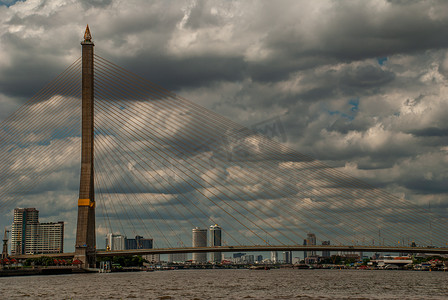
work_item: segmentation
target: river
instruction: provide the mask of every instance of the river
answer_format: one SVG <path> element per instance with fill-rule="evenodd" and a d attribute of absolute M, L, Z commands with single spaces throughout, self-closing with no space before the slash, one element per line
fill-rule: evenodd
<path fill-rule="evenodd" d="M 92 274 L 16 277 L 0 278 L 0 299 L 138 299 L 329 299 L 448 299 L 448 272 L 428 272 L 381 270 L 372 271 L 354 270 L 305 270 L 278 269 L 274 270 L 184 270 L 126 273 Z"/>

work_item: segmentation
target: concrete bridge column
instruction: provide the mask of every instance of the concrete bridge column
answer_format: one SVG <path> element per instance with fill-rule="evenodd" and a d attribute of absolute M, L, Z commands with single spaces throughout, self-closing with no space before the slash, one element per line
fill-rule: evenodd
<path fill-rule="evenodd" d="M 83 268 L 95 268 L 96 259 L 95 213 L 94 173 L 94 77 L 94 46 L 88 25 L 87 26 L 83 42 L 81 42 L 82 48 L 82 149 L 81 168 L 80 187 L 78 203 L 78 211 L 77 228 L 75 250 L 75 259 L 81 260 Z"/>

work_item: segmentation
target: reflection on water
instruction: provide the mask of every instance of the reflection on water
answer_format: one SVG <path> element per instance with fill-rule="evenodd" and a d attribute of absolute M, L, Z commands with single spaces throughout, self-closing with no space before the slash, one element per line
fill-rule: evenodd
<path fill-rule="evenodd" d="M 35 299 L 39 298 L 52 299 L 223 299 L 381 299 L 448 299 L 448 272 L 382 271 L 341 270 L 181 270 L 172 271 L 71 275 L 16 277 L 0 278 L 0 299 L 13 299 L 20 298 Z"/>

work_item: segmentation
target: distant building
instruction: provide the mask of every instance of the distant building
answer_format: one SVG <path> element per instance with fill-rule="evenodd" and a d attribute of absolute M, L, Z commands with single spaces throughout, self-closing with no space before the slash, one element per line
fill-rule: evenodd
<path fill-rule="evenodd" d="M 201 229 L 197 227 L 192 230 L 192 247 L 207 247 L 207 229 Z M 203 252 L 205 253 L 193 253 L 192 255 L 192 259 L 194 263 L 206 263 L 207 261 L 207 253 Z"/>
<path fill-rule="evenodd" d="M 156 264 L 161 262 L 160 255 L 161 254 L 152 254 L 148 255 L 144 255 L 143 258 L 148 261 L 148 262 L 152 264 Z"/>
<path fill-rule="evenodd" d="M 247 264 L 253 264 L 255 262 L 254 255 L 243 255 L 245 256 L 241 257 L 241 262 Z"/>
<path fill-rule="evenodd" d="M 263 256 L 261 255 L 257 255 L 256 258 L 256 262 L 260 263 L 261 262 L 263 261 Z"/>
<path fill-rule="evenodd" d="M 301 260 L 301 258 L 299 257 L 293 257 L 292 260 L 292 264 L 299 264 Z"/>
<path fill-rule="evenodd" d="M 126 243 L 126 248 L 127 250 L 140 249 L 152 249 L 153 247 L 153 239 L 146 239 L 141 236 L 138 235 L 134 238 L 136 239 L 127 239 L 126 237 L 125 245 Z"/>
<path fill-rule="evenodd" d="M 55 223 L 39 223 L 38 232 L 38 237 L 36 247 L 36 253 L 48 254 L 53 253 L 63 253 L 64 239 L 64 222 L 63 221 Z"/>
<path fill-rule="evenodd" d="M 125 244 L 125 249 L 131 250 L 135 249 L 139 249 L 137 247 L 137 238 L 141 236 L 136 236 L 136 238 L 134 239 L 127 239 L 126 237 Z"/>
<path fill-rule="evenodd" d="M 240 258 L 245 255 L 247 254 L 245 253 L 233 253 L 233 258 Z"/>
<path fill-rule="evenodd" d="M 210 227 L 210 246 L 213 247 L 222 246 L 222 231 L 221 227 L 216 224 L 211 226 Z M 221 252 L 212 252 L 211 255 L 211 262 L 213 262 L 217 263 L 221 262 L 222 254 Z"/>
<path fill-rule="evenodd" d="M 316 237 L 314 233 L 309 233 L 307 234 L 306 245 L 316 245 Z M 315 257 L 316 255 L 316 251 L 307 251 L 306 255 L 307 257 L 311 256 Z"/>
<path fill-rule="evenodd" d="M 308 256 L 304 259 L 306 265 L 307 264 L 314 264 L 318 263 L 320 258 L 317 256 Z"/>
<path fill-rule="evenodd" d="M 11 230 L 11 255 L 30 254 L 34 254 L 37 241 L 38 214 L 38 210 L 34 208 L 16 208 L 14 211 L 14 215 L 13 222 Z"/>
<path fill-rule="evenodd" d="M 108 233 L 106 237 L 106 250 L 112 251 L 119 250 L 126 250 L 126 236 L 125 236 L 118 234 Z"/>
<path fill-rule="evenodd" d="M 52 223 L 39 223 L 39 211 L 34 208 L 16 208 L 14 211 L 14 217 L 11 232 L 11 255 L 30 254 L 40 254 L 63 253 L 64 227 L 64 222 Z"/>
<path fill-rule="evenodd" d="M 326 258 L 330 257 L 330 252 L 329 250 L 325 250 L 323 251 L 322 252 L 322 257 Z M 330 245 L 330 241 L 322 241 L 322 245 L 324 246 L 328 246 Z"/>
<path fill-rule="evenodd" d="M 275 264 L 276 263 L 278 262 L 278 252 L 276 251 L 271 251 L 271 262 Z"/>
<path fill-rule="evenodd" d="M 283 254 L 283 263 L 287 264 L 291 264 L 292 262 L 292 251 L 284 251 Z"/>

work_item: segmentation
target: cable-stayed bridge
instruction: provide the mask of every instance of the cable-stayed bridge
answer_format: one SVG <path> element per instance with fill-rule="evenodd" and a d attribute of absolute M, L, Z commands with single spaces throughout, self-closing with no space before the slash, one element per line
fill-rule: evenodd
<path fill-rule="evenodd" d="M 86 267 L 94 265 L 96 256 L 120 254 L 261 251 L 301 251 L 308 250 L 448 253 L 448 236 L 445 217 L 374 187 L 302 153 L 177 95 L 126 70 L 93 52 L 94 46 L 88 29 L 82 43 L 83 55 L 1 124 L 0 148 L 2 160 L 1 166 L 0 211 L 10 209 L 15 202 L 48 180 L 60 180 L 61 169 L 70 170 L 81 162 L 81 178 L 79 192 L 75 252 L 56 256 L 78 257 Z M 117 232 L 154 238 L 154 249 L 121 251 L 96 251 L 97 234 Z M 219 224 L 223 231 L 222 247 L 191 248 L 191 230 L 196 227 L 207 228 L 213 224 Z M 316 245 L 302 245 L 307 233 L 314 233 L 317 238 Z M 76 195 L 69 195 L 64 205 L 76 206 Z M 63 179 L 67 186 L 78 182 L 77 175 Z M 322 241 L 331 241 L 330 245 L 321 246 Z"/>

